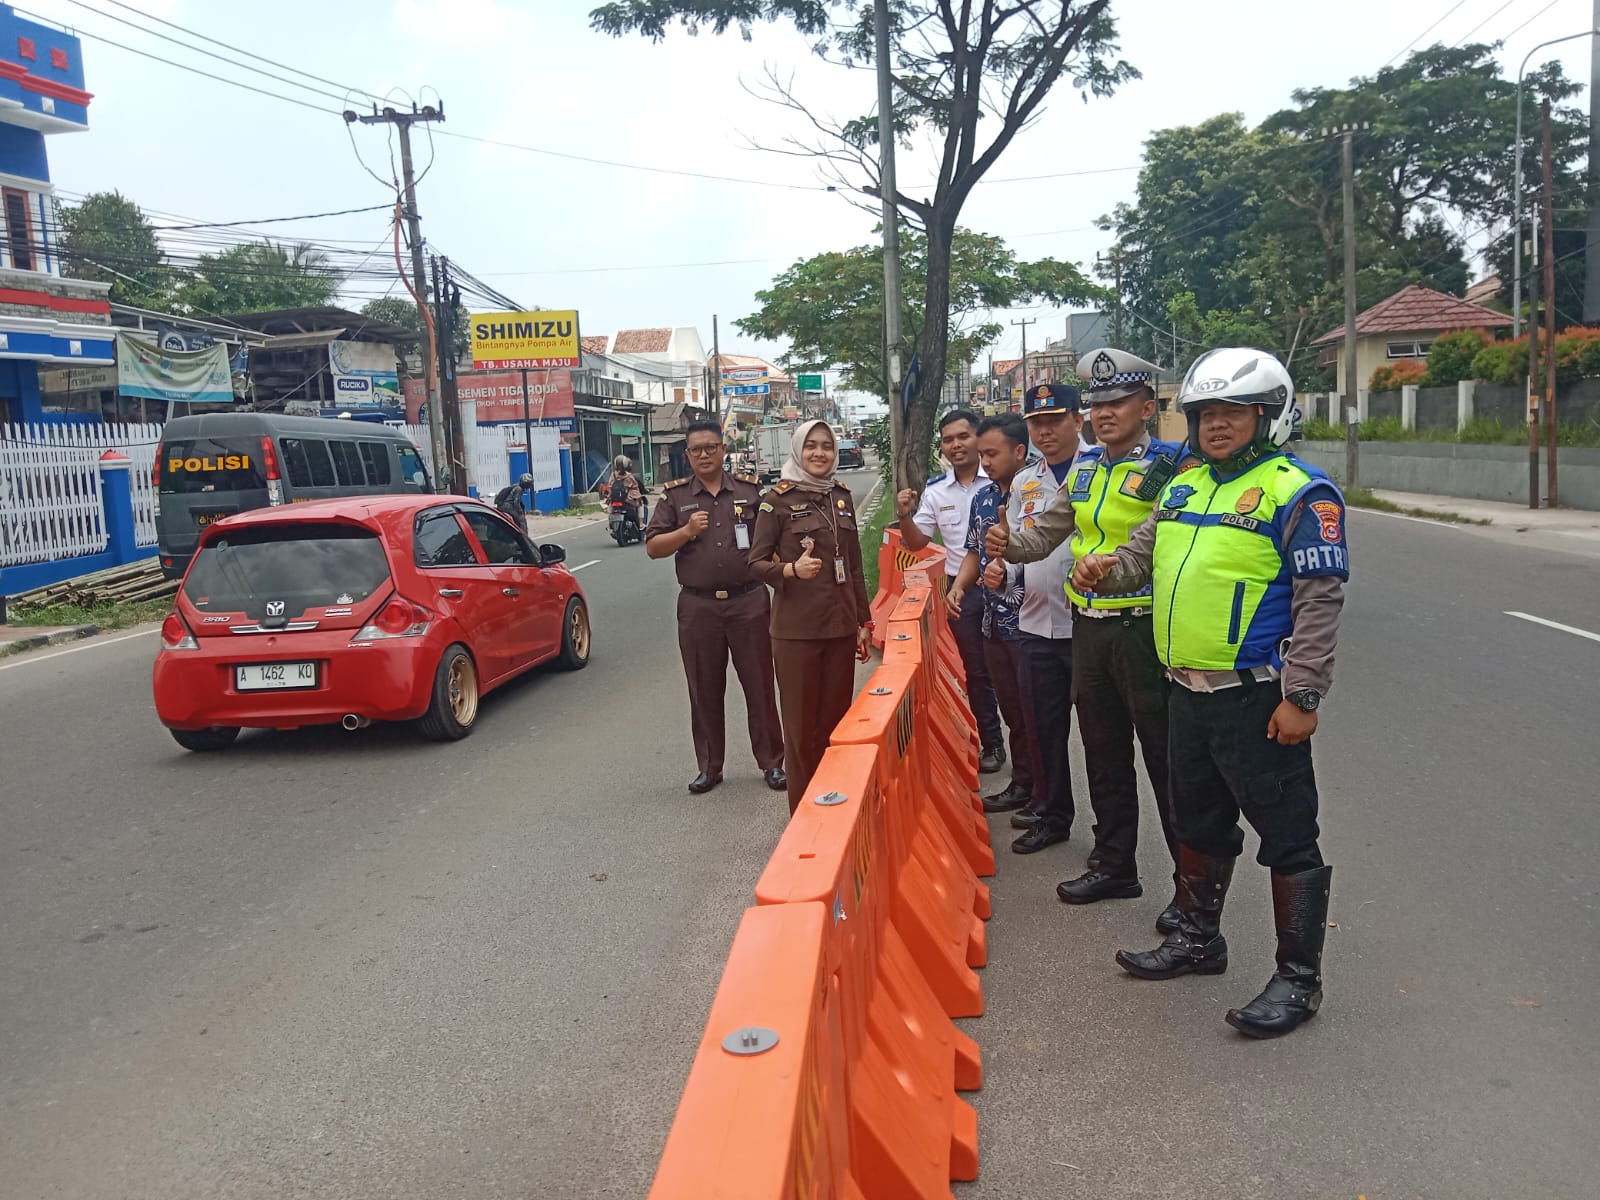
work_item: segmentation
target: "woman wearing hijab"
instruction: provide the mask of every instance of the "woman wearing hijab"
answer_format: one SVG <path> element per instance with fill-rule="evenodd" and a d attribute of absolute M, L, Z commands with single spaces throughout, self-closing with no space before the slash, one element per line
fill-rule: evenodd
<path fill-rule="evenodd" d="M 848 488 L 831 477 L 837 456 L 834 436 L 825 420 L 802 423 L 792 437 L 790 458 L 781 470 L 781 481 L 765 494 L 759 506 L 750 554 L 751 574 L 773 588 L 771 636 L 784 736 L 788 800 L 791 814 L 800 803 L 837 724 L 852 703 L 856 660 L 866 660 L 872 626 L 853 501 Z"/>

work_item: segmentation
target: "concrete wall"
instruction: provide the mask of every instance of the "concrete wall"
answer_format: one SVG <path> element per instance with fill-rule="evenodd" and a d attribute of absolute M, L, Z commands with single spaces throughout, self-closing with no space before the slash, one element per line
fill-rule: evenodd
<path fill-rule="evenodd" d="M 1421 387 L 1418 391 L 1416 418 L 1416 429 L 1441 428 L 1455 429 L 1457 425 L 1457 388 L 1452 385 L 1444 387 Z"/>
<path fill-rule="evenodd" d="M 1360 449 L 1360 483 L 1373 488 L 1525 504 L 1528 497 L 1528 452 L 1526 447 L 1443 443 L 1397 443 L 1363 442 Z M 1559 450 L 1560 498 L 1563 507 L 1600 511 L 1600 450 L 1564 447 Z M 1295 453 L 1342 480 L 1344 469 L 1344 446 L 1333 442 L 1305 442 L 1298 445 Z M 1541 494 L 1546 472 L 1540 467 Z"/>

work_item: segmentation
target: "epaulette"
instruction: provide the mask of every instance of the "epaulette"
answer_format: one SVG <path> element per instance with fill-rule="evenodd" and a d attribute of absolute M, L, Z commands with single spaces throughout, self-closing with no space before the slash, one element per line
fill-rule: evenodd
<path fill-rule="evenodd" d="M 661 485 L 663 490 L 686 484 L 691 482 L 690 478 L 686 477 L 667 481 Z"/>
<path fill-rule="evenodd" d="M 832 481 L 833 486 L 847 491 L 848 493 L 850 490 L 848 484 L 836 477 Z"/>
<path fill-rule="evenodd" d="M 948 472 L 944 472 L 928 479 L 924 486 L 931 486 L 939 482 L 947 476 Z"/>
<path fill-rule="evenodd" d="M 758 475 L 751 473 L 735 473 L 734 478 L 740 481 L 759 486 L 760 480 Z"/>
<path fill-rule="evenodd" d="M 791 480 L 784 479 L 780 481 L 770 489 L 773 494 L 782 494 L 792 489 L 797 485 Z"/>

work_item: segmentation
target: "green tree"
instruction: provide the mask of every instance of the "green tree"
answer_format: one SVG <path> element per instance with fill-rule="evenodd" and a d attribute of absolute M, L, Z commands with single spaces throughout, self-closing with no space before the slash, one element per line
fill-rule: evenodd
<path fill-rule="evenodd" d="M 884 378 L 883 259 L 882 244 L 876 242 L 840 252 L 828 252 L 795 263 L 774 279 L 771 287 L 757 293 L 760 309 L 734 323 L 742 333 L 766 340 L 788 340 L 791 348 L 779 361 L 789 371 L 839 370 L 842 389 L 880 392 Z M 1103 299 L 1104 291 L 1086 279 L 1074 265 L 1051 259 L 1020 263 L 1000 238 L 957 228 L 950 249 L 949 307 L 946 319 L 948 364 L 965 366 L 1005 331 L 1002 324 L 975 319 L 980 312 L 1043 300 L 1065 305 Z M 921 308 L 913 299 L 924 294 L 928 262 L 928 237 L 910 232 L 901 241 L 904 294 L 903 328 L 915 336 L 922 322 Z"/>
<path fill-rule="evenodd" d="M 264 240 L 236 245 L 218 253 L 200 256 L 193 276 L 179 287 L 175 296 L 178 305 L 199 315 L 237 313 L 330 305 L 337 297 L 342 277 L 330 265 L 326 254 L 302 242 L 291 246 Z"/>
<path fill-rule="evenodd" d="M 421 329 L 420 316 L 416 304 L 408 298 L 382 297 L 367 302 L 359 310 L 361 314 L 382 322 L 417 331 Z M 470 333 L 468 312 L 458 299 L 454 306 L 454 330 L 453 345 L 459 365 L 464 369 L 470 365 Z"/>
<path fill-rule="evenodd" d="M 896 480 L 921 480 L 919 448 L 929 444 L 948 364 L 954 240 L 961 211 L 971 192 L 1023 128 L 1038 117 L 1049 94 L 1064 78 L 1085 95 L 1107 95 L 1138 72 L 1116 57 L 1116 31 L 1107 0 L 934 0 L 891 0 L 894 128 L 907 143 L 918 132 L 929 134 L 940 158 L 931 190 L 898 188 L 892 204 L 928 241 L 919 309 L 926 316 L 913 345 L 921 363 L 921 382 L 907 413 Z M 613 0 L 590 13 L 593 27 L 616 37 L 634 31 L 659 42 L 673 24 L 721 33 L 736 25 L 746 37 L 755 20 L 787 20 L 811 39 L 818 56 L 846 70 L 872 69 L 875 52 L 872 7 L 857 0 Z M 844 194 L 877 194 L 880 177 L 876 116 L 869 114 L 838 122 L 807 108 L 774 73 L 770 75 L 774 100 L 802 114 L 821 141 L 808 147 Z"/>
<path fill-rule="evenodd" d="M 60 256 L 64 276 L 111 284 L 111 301 L 147 308 L 158 308 L 169 294 L 172 277 L 154 229 L 140 208 L 118 191 L 89 193 L 78 205 L 62 205 L 58 211 L 61 230 Z"/>

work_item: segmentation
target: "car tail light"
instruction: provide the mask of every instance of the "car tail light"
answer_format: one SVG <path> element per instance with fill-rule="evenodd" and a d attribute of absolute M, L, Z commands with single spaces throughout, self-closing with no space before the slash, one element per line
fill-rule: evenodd
<path fill-rule="evenodd" d="M 161 448 L 158 447 L 157 453 L 151 467 L 151 485 L 153 490 L 158 489 L 160 482 L 160 472 Z"/>
<path fill-rule="evenodd" d="M 269 506 L 279 506 L 283 504 L 283 490 L 278 461 L 272 436 L 262 436 L 260 440 L 263 468 L 267 484 Z"/>
<path fill-rule="evenodd" d="M 397 595 L 391 598 L 379 611 L 351 640 L 357 642 L 420 636 L 426 632 L 431 624 L 433 613 Z"/>
<path fill-rule="evenodd" d="M 162 640 L 165 650 L 195 650 L 199 648 L 198 642 L 176 610 L 173 610 L 164 620 L 161 631 Z"/>

